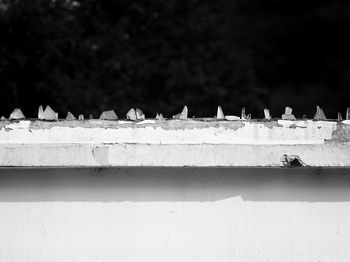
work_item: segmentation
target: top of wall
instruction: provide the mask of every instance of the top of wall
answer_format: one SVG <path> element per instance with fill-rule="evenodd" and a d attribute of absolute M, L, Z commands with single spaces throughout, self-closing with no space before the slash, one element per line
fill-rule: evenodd
<path fill-rule="evenodd" d="M 138 122 L 125 121 L 87 120 L 64 121 L 16 120 L 6 120 L 0 121 L 0 166 L 113 166 L 221 166 L 225 167 L 244 166 L 311 166 L 346 167 L 350 166 L 350 120 L 340 122 L 330 121 L 298 120 L 294 121 L 282 120 L 260 121 L 255 120 L 223 121 L 204 119 L 189 119 L 187 120 L 146 120 Z"/>

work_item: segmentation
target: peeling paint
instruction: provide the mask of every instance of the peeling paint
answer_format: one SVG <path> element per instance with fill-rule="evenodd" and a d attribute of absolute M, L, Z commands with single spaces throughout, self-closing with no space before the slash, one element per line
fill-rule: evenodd
<path fill-rule="evenodd" d="M 161 122 L 149 120 L 136 123 L 127 121 L 106 121 L 102 120 L 74 121 L 60 121 L 56 122 L 38 121 L 27 121 L 11 121 L 0 129 L 0 143 L 137 143 L 160 144 L 198 144 L 202 143 L 215 144 L 319 144 L 332 139 L 332 133 L 337 127 L 337 122 L 311 121 L 237 121 L 233 122 L 223 121 L 217 121 L 207 122 L 190 120 L 182 121 L 177 120 L 161 121 Z M 348 141 L 349 134 L 343 133 L 342 141 Z"/>
<path fill-rule="evenodd" d="M 293 124 L 288 127 L 290 128 L 294 128 L 292 129 L 301 128 L 308 128 L 305 126 L 299 126 L 295 124 Z"/>
<path fill-rule="evenodd" d="M 233 121 L 211 120 L 211 121 L 200 119 L 189 119 L 184 121 L 182 120 L 171 119 L 164 121 L 158 121 L 150 119 L 147 119 L 143 121 L 137 122 L 122 120 L 114 121 L 93 119 L 91 120 L 86 120 L 82 121 L 74 120 L 66 121 L 68 120 L 53 121 L 31 120 L 26 120 L 22 121 L 16 120 L 7 120 L 0 122 L 0 129 L 4 127 L 9 128 L 14 125 L 15 126 L 21 125 L 25 128 L 29 124 L 29 128 L 34 130 L 39 129 L 50 129 L 54 127 L 68 127 L 73 128 L 77 127 L 88 128 L 106 128 L 110 129 L 125 128 L 130 128 L 159 127 L 165 130 L 192 129 L 197 129 L 213 127 L 221 127 L 236 130 L 242 128 L 247 124 L 261 125 L 270 129 L 283 127 L 298 128 L 304 128 L 311 125 L 316 125 L 319 129 L 323 126 L 327 126 L 327 122 L 332 125 L 338 122 L 323 121 L 301 120 L 294 121 L 282 120 L 264 121 L 254 120 L 250 121 L 244 120 Z"/>
<path fill-rule="evenodd" d="M 284 127 L 281 125 L 276 121 L 263 121 L 265 122 L 261 122 L 263 123 L 265 127 L 270 128 L 270 129 L 276 127 Z"/>
<path fill-rule="evenodd" d="M 94 120 L 80 121 L 64 121 L 52 122 L 32 120 L 14 121 L 7 121 L 0 130 L 0 166 L 61 166 L 211 166 L 284 166 L 280 157 L 285 154 L 298 156 L 308 166 L 350 166 L 350 126 L 334 121 L 286 120 L 268 121 L 199 121 L 190 119 L 185 121 L 176 120 L 160 121 L 148 120 L 139 122 Z"/>
<path fill-rule="evenodd" d="M 245 126 L 245 121 L 237 121 L 233 122 L 229 121 L 209 121 L 186 120 L 186 121 L 170 119 L 166 121 L 158 121 L 147 119 L 143 121 L 137 122 L 121 120 L 116 121 L 102 120 L 87 120 L 81 121 L 75 120 L 65 121 L 67 120 L 55 121 L 42 121 L 38 120 L 26 121 L 21 121 L 23 122 L 29 122 L 30 124 L 29 128 L 34 130 L 39 129 L 50 129 L 54 127 L 68 127 L 73 128 L 77 127 L 88 128 L 106 128 L 110 129 L 125 128 L 130 128 L 159 127 L 165 130 L 192 129 L 198 129 L 212 127 L 222 127 L 236 130 Z M 5 127 L 12 123 L 20 122 L 20 121 L 3 121 L 3 123 L 0 123 L 0 128 Z"/>
<path fill-rule="evenodd" d="M 339 123 L 338 122 L 337 127 L 332 133 L 332 139 L 327 141 L 327 142 L 338 143 L 349 143 L 350 141 L 350 126 L 345 124 L 341 124 Z"/>
<path fill-rule="evenodd" d="M 25 120 L 21 121 L 17 120 L 6 120 L 0 122 L 0 128 L 10 128 L 13 126 L 17 128 L 20 126 L 34 130 L 41 129 L 50 129 L 54 127 L 68 127 L 73 128 L 77 127 L 88 128 L 104 128 L 108 129 L 131 128 L 159 127 L 165 130 L 194 129 L 199 129 L 213 127 L 221 127 L 229 129 L 237 130 L 244 127 L 247 124 L 261 125 L 270 129 L 275 128 L 287 127 L 292 128 L 304 128 L 311 125 L 316 125 L 318 129 L 327 124 L 319 122 L 324 122 L 332 124 L 336 124 L 336 122 L 324 121 L 299 120 L 295 121 L 282 120 L 264 121 L 255 120 L 249 121 L 245 120 L 231 121 L 221 121 L 211 119 L 210 121 L 205 119 L 189 119 L 185 121 L 173 119 L 171 119 L 164 121 L 156 121 L 151 119 L 147 119 L 143 121 L 137 122 L 123 120 L 113 121 L 92 119 L 94 120 L 87 120 L 81 121 L 75 120 L 65 121 L 67 120 L 53 121 L 31 120 Z"/>

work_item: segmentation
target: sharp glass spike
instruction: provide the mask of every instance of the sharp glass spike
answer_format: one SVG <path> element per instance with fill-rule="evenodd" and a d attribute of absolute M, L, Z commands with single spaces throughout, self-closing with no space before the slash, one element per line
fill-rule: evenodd
<path fill-rule="evenodd" d="M 187 106 L 184 106 L 184 107 L 181 113 L 174 115 L 173 118 L 176 119 L 184 120 L 188 119 L 188 110 Z"/>
<path fill-rule="evenodd" d="M 241 119 L 244 120 L 246 119 L 245 107 L 243 107 L 241 111 Z"/>
<path fill-rule="evenodd" d="M 16 108 L 16 110 L 15 108 L 11 114 L 10 113 L 9 119 L 12 120 L 12 119 L 16 120 L 20 119 L 24 119 L 25 117 L 22 111 L 21 110 L 21 109 Z"/>
<path fill-rule="evenodd" d="M 48 121 L 58 120 L 58 113 L 56 113 L 48 104 L 45 109 L 44 111 L 42 106 L 39 106 L 38 114 L 38 118 L 41 120 L 50 120 Z"/>
<path fill-rule="evenodd" d="M 40 105 L 38 111 L 38 119 L 44 119 L 44 113 L 43 115 L 44 112 L 43 107 L 44 106 Z"/>
<path fill-rule="evenodd" d="M 118 119 L 117 115 L 114 110 L 109 110 L 107 111 L 103 111 L 101 114 L 99 119 L 102 120 L 116 120 Z"/>
<path fill-rule="evenodd" d="M 221 107 L 222 106 L 218 106 L 217 111 L 217 113 L 216 117 L 218 120 L 222 120 L 225 119 L 225 116 Z"/>
<path fill-rule="evenodd" d="M 264 109 L 264 116 L 266 120 L 271 120 L 271 117 L 269 109 Z"/>
<path fill-rule="evenodd" d="M 137 120 L 144 120 L 145 118 L 145 116 L 141 109 L 137 108 L 136 107 L 135 113 L 136 111 L 136 116 Z"/>
<path fill-rule="evenodd" d="M 338 121 L 342 121 L 342 117 L 341 112 L 338 112 L 337 116 L 338 120 Z"/>
<path fill-rule="evenodd" d="M 322 109 L 318 106 L 316 108 L 316 112 L 314 118 L 314 120 L 326 120 L 326 117 Z"/>
<path fill-rule="evenodd" d="M 287 106 L 285 109 L 285 113 L 282 115 L 282 119 L 285 120 L 296 120 L 295 116 L 292 113 L 292 111 L 293 109 Z"/>
<path fill-rule="evenodd" d="M 76 120 L 76 117 L 70 112 L 68 112 L 66 118 L 66 120 Z"/>
<path fill-rule="evenodd" d="M 160 113 L 158 114 L 157 112 L 156 117 L 155 119 L 159 121 L 163 121 L 164 119 L 163 115 Z"/>
<path fill-rule="evenodd" d="M 132 108 L 127 112 L 126 117 L 127 119 L 133 121 L 137 121 L 137 119 L 136 112 L 134 108 Z"/>

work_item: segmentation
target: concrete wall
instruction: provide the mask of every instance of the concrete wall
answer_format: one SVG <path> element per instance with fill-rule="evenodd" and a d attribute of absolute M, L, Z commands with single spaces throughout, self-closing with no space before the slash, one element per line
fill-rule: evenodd
<path fill-rule="evenodd" d="M 83 121 L 43 121 L 33 120 L 11 121 L 0 121 L 0 166 L 29 167 L 279 167 L 288 166 L 292 159 L 298 158 L 301 165 L 311 167 L 350 167 L 350 120 L 345 120 L 341 122 L 329 121 L 297 120 L 299 121 L 280 120 L 264 121 L 259 120 L 243 121 L 218 121 L 214 119 L 207 121 L 198 119 L 157 121 L 148 119 L 140 122 L 91 120 Z"/>
<path fill-rule="evenodd" d="M 0 168 L 0 261 L 154 261 L 323 261 L 348 261 L 350 254 L 350 170 L 337 168 L 332 169 L 290 168 L 122 168 L 98 169 L 12 169 Z"/>

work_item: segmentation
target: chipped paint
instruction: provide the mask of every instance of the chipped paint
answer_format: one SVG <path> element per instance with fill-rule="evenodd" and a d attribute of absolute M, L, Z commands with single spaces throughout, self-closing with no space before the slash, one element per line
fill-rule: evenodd
<path fill-rule="evenodd" d="M 346 125 L 339 124 L 336 129 L 332 132 L 332 139 L 327 142 L 340 143 L 349 143 L 350 141 L 350 126 L 345 124 Z"/>
<path fill-rule="evenodd" d="M 270 121 L 238 121 L 234 122 L 222 121 L 198 121 L 190 119 L 185 121 L 177 120 L 160 121 L 148 120 L 139 122 L 121 121 L 88 120 L 84 121 L 60 121 L 56 122 L 40 121 L 8 121 L 1 126 L 0 133 L 0 166 L 176 166 L 284 166 L 280 159 L 284 155 L 298 155 L 307 166 L 350 166 L 350 126 L 339 122 L 303 120 L 292 121 L 286 120 Z"/>
<path fill-rule="evenodd" d="M 268 122 L 264 121 L 237 121 L 233 122 L 223 121 L 202 121 L 188 120 L 184 121 L 178 120 L 161 121 L 147 120 L 139 122 L 121 121 L 88 120 L 86 121 L 60 121 L 56 122 L 42 121 L 12 121 L 3 124 L 0 129 L 0 143 L 120 143 L 174 144 L 199 144 L 203 143 L 216 144 L 321 144 L 327 141 L 331 141 L 333 132 L 338 128 L 345 125 L 336 122 L 322 121 L 295 121 L 281 120 Z M 347 141 L 348 134 L 344 132 L 345 137 L 341 137 L 342 141 Z"/>

